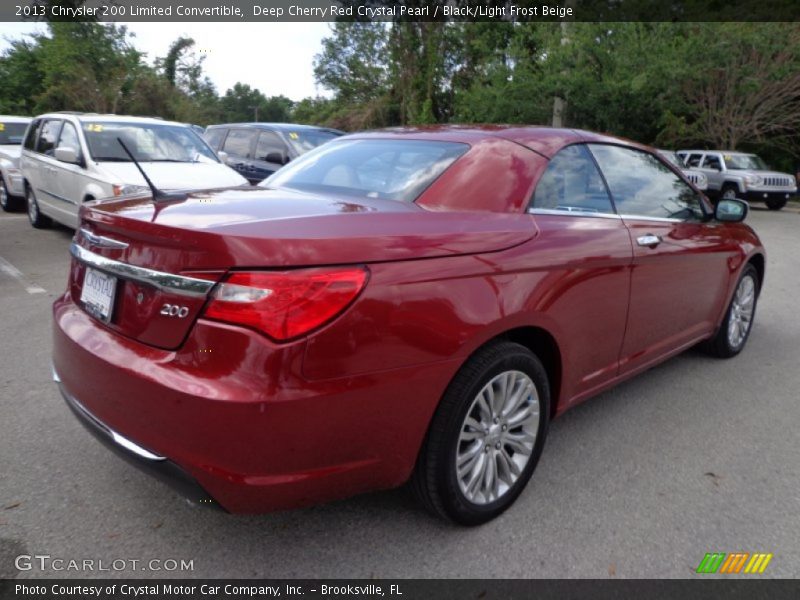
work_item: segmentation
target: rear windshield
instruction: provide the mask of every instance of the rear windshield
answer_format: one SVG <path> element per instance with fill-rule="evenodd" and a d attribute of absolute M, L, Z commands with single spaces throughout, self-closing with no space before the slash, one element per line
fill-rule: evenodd
<path fill-rule="evenodd" d="M 0 145 L 19 145 L 22 143 L 28 123 L 16 123 L 0 122 Z"/>
<path fill-rule="evenodd" d="M 340 136 L 340 133 L 324 130 L 301 130 L 297 131 L 291 131 L 285 134 L 290 143 L 299 156 L 319 146 Z"/>
<path fill-rule="evenodd" d="M 344 194 L 412 202 L 459 157 L 469 148 L 467 144 L 433 141 L 403 140 L 342 140 L 323 145 L 297 159 L 261 183 L 262 187 L 287 187 L 303 191 Z"/>
<path fill-rule="evenodd" d="M 132 153 L 138 162 L 218 162 L 213 152 L 191 127 L 177 125 L 134 122 L 87 121 L 82 124 L 87 144 L 92 158 L 99 162 L 131 162 L 120 143 L 119 138 Z"/>

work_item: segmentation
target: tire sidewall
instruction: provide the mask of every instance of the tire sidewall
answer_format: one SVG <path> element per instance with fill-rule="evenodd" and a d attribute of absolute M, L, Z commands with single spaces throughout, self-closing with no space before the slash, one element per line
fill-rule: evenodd
<path fill-rule="evenodd" d="M 38 227 L 40 223 L 41 219 L 40 211 L 33 190 L 29 187 L 26 191 L 26 210 L 30 224 L 34 227 Z M 35 216 L 31 214 L 33 208 L 35 212 Z"/>
<path fill-rule="evenodd" d="M 724 343 L 727 356 L 734 356 L 740 353 L 745 347 L 750 336 L 755 318 L 760 290 L 759 280 L 757 272 L 755 268 L 752 264 L 747 264 L 737 280 L 735 288 L 724 317 L 724 321 L 721 330 L 722 339 Z M 754 284 L 754 290 L 753 311 L 746 334 L 740 344 L 736 347 L 731 346 L 729 338 L 730 317 L 738 290 L 745 277 L 751 277 Z"/>
<path fill-rule="evenodd" d="M 776 200 L 771 200 L 769 199 L 765 202 L 768 209 L 774 211 L 778 211 L 782 209 L 787 204 L 787 200 L 780 199 Z"/>
<path fill-rule="evenodd" d="M 10 197 L 8 193 L 8 189 L 2 176 L 0 174 L 0 208 L 5 211 L 9 211 L 11 207 L 12 202 Z"/>
<path fill-rule="evenodd" d="M 735 199 L 737 196 L 737 188 L 731 184 L 727 184 L 722 187 L 720 197 L 722 199 Z"/>
<path fill-rule="evenodd" d="M 447 492 L 442 499 L 448 512 L 455 520 L 464 524 L 473 524 L 485 522 L 495 517 L 504 511 L 514 502 L 524 489 L 536 466 L 543 450 L 548 428 L 550 404 L 550 393 L 546 372 L 536 357 L 521 346 L 519 351 L 493 362 L 480 375 L 464 387 L 464 382 L 454 381 L 453 392 L 460 394 L 458 409 L 449 422 L 444 436 L 445 442 L 444 458 L 438 466 L 437 478 L 445 484 Z M 476 396 L 488 382 L 498 374 L 512 369 L 526 373 L 534 383 L 539 397 L 540 422 L 532 454 L 521 475 L 511 488 L 500 498 L 486 505 L 478 505 L 468 500 L 460 489 L 455 466 L 458 443 L 464 420 Z"/>

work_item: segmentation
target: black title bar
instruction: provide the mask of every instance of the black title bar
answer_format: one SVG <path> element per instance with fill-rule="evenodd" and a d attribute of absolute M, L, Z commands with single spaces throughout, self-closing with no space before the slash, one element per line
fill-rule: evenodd
<path fill-rule="evenodd" d="M 720 3 L 700 0 L 559 0 L 551 2 L 538 0 L 413 0 L 404 2 L 392 0 L 79 0 L 4 0 L 0 5 L 0 21 L 97 21 L 110 22 L 129 21 L 152 22 L 319 22 L 343 20 L 348 21 L 470 21 L 503 22 L 572 21 L 797 21 L 800 17 L 795 0 L 726 0 Z"/>

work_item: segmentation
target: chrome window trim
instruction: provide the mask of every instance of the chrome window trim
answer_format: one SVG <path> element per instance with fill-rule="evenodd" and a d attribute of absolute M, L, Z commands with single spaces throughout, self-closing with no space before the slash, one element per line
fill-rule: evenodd
<path fill-rule="evenodd" d="M 216 282 L 168 273 L 128 264 L 101 256 L 82 247 L 73 241 L 70 247 L 70 253 L 78 261 L 85 265 L 126 280 L 134 281 L 154 287 L 165 292 L 190 297 L 205 297 Z"/>
<path fill-rule="evenodd" d="M 676 223 L 687 222 L 683 219 L 658 217 L 642 215 L 607 213 L 597 213 L 586 211 L 572 211 L 552 209 L 534 208 L 530 208 L 526 212 L 530 214 L 553 215 L 579 217 L 604 218 L 626 220 L 642 220 L 647 221 Z"/>
<path fill-rule="evenodd" d="M 686 220 L 684 219 L 673 218 L 657 217 L 645 215 L 625 214 L 619 215 L 623 220 L 630 219 L 652 221 L 656 222 L 660 222 L 677 223 L 686 222 Z"/>
<path fill-rule="evenodd" d="M 106 248 L 121 249 L 128 248 L 129 244 L 110 238 L 94 234 L 85 228 L 80 228 L 80 232 L 83 238 L 93 245 Z"/>
<path fill-rule="evenodd" d="M 551 215 L 579 217 L 602 218 L 615 219 L 619 219 L 622 217 L 615 213 L 606 213 L 574 210 L 574 211 L 553 209 L 537 208 L 529 208 L 526 212 L 530 214 Z"/>

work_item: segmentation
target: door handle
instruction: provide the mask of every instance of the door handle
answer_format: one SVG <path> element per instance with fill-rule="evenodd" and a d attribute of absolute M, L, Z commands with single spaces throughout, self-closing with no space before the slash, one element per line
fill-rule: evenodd
<path fill-rule="evenodd" d="M 662 240 L 661 236 L 648 233 L 644 235 L 637 238 L 637 243 L 639 246 L 650 247 L 652 248 L 658 245 Z"/>

